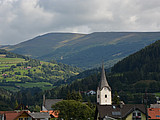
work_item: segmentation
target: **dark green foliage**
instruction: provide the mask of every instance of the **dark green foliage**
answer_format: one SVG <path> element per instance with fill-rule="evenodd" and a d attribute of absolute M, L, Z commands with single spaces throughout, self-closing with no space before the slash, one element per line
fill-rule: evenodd
<path fill-rule="evenodd" d="M 13 110 L 14 106 L 15 103 L 13 102 L 11 102 L 11 95 L 12 93 L 8 91 L 4 90 L 6 89 L 1 89 L 0 87 L 0 110 L 3 111 L 1 110 L 5 111 L 9 110 Z"/>
<path fill-rule="evenodd" d="M 160 91 L 159 87 L 158 87 L 160 84 L 160 53 L 160 41 L 156 41 L 156 42 L 134 54 L 133 54 L 121 61 L 114 65 L 114 67 L 112 67 L 112 74 L 110 75 L 110 79 L 119 83 L 122 83 L 122 87 L 120 87 L 118 86 L 117 90 L 124 89 L 122 90 L 128 89 L 133 92 L 145 92 L 146 89 L 151 92 L 156 92 Z M 114 82 L 110 83 L 115 87 L 116 86 L 115 82 L 113 83 Z M 128 87 L 123 87 L 124 85 L 128 85 Z M 130 85 L 132 86 L 129 86 Z"/>
<path fill-rule="evenodd" d="M 160 51 L 160 41 L 156 41 L 156 42 L 141 50 L 136 53 L 131 55 L 123 60 L 119 62 L 112 68 L 112 72 L 123 72 L 136 71 L 140 72 L 141 71 L 145 73 L 148 72 L 160 72 L 160 53 L 159 55 Z M 141 74 L 143 74 L 142 72 Z"/>
<path fill-rule="evenodd" d="M 116 90 L 113 96 L 113 101 L 112 99 L 113 104 L 118 104 L 116 105 L 120 104 L 120 97 L 117 92 Z"/>
<path fill-rule="evenodd" d="M 55 110 L 59 110 L 60 111 L 59 116 L 59 118 L 62 118 L 66 120 L 74 119 L 81 120 L 86 120 L 88 119 L 93 120 L 94 116 L 94 112 L 90 107 L 85 104 L 82 103 L 78 101 L 70 100 L 65 100 L 61 101 L 57 103 L 53 106 L 51 107 Z"/>
<path fill-rule="evenodd" d="M 153 44 L 130 56 L 126 58 L 118 63 L 111 69 L 111 73 L 107 74 L 108 78 L 109 85 L 110 85 L 112 89 L 113 94 L 116 90 L 120 96 L 120 100 L 122 100 L 126 103 L 142 103 L 142 102 L 144 98 L 143 97 L 146 91 L 149 92 L 152 97 L 149 99 L 148 103 L 153 103 L 155 102 L 155 98 L 154 93 L 160 91 L 160 67 L 159 69 L 160 63 L 160 41 L 158 41 Z M 94 74 L 82 79 L 78 79 L 78 77 L 72 77 L 76 79 L 77 79 L 69 85 L 57 89 L 59 91 L 55 92 L 59 95 L 54 94 L 55 96 L 60 98 L 66 94 L 68 93 L 66 92 L 61 92 L 64 91 L 70 91 L 74 90 L 79 91 L 77 90 L 83 91 L 94 90 L 96 91 L 100 78 L 99 69 L 99 73 L 98 71 Z M 83 98 L 83 100 L 89 100 L 87 99 L 92 97 L 84 94 L 82 94 Z M 53 88 L 52 92 L 56 91 L 57 90 Z M 87 71 L 82 73 L 87 74 Z M 92 99 L 92 103 L 94 101 L 93 97 Z M 115 103 L 117 103 L 117 100 L 115 100 Z"/>
<path fill-rule="evenodd" d="M 40 60 L 32 59 L 31 58 L 28 62 L 23 64 L 23 66 L 27 67 L 28 66 L 35 67 L 40 66 Z"/>
<path fill-rule="evenodd" d="M 69 91 L 66 98 L 67 100 L 71 100 L 82 101 L 82 96 L 80 92 L 73 91 L 70 93 Z"/>

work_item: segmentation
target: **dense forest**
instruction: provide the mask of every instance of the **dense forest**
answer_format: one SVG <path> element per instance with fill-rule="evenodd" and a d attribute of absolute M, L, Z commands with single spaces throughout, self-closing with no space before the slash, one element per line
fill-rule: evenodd
<path fill-rule="evenodd" d="M 155 96 L 156 95 L 152 93 L 158 93 L 160 90 L 159 86 L 160 86 L 160 57 L 160 41 L 156 41 L 156 42 L 148 46 L 136 53 L 129 56 L 116 64 L 111 68 L 111 72 L 107 72 L 107 78 L 110 85 L 112 89 L 112 93 L 116 92 L 117 91 L 121 98 L 121 100 L 125 101 L 127 103 L 142 103 L 145 94 L 147 93 L 149 99 L 148 103 L 153 103 L 156 101 Z M 48 92 L 52 93 L 51 94 L 51 97 L 56 97 L 60 98 L 65 96 L 66 93 L 67 95 L 67 91 L 73 91 L 71 90 L 82 91 L 94 90 L 96 91 L 98 83 L 100 79 L 100 68 L 96 73 L 87 77 L 83 79 L 78 79 L 71 84 L 60 88 L 55 88 Z M 92 97 L 92 101 L 95 101 L 95 97 Z M 87 96 L 90 97 L 92 96 Z"/>
<path fill-rule="evenodd" d="M 160 53 L 160 41 L 158 41 L 154 43 L 135 53 L 120 61 L 112 67 L 110 72 L 107 70 L 106 74 L 108 82 L 112 89 L 112 94 L 114 99 L 114 95 L 117 94 L 120 96 L 120 100 L 122 100 L 126 103 L 143 103 L 144 98 L 147 94 L 148 102 L 148 104 L 153 103 L 157 102 L 156 101 L 155 95 L 157 95 L 160 90 L 159 85 L 160 87 L 160 80 L 159 82 L 160 74 L 160 55 L 157 53 Z M 12 99 L 11 98 L 18 102 L 18 103 L 22 103 L 26 105 L 30 105 L 32 109 L 34 105 L 36 105 L 40 106 L 42 102 L 42 95 L 45 94 L 47 99 L 48 98 L 60 98 L 67 99 L 69 93 L 73 93 L 73 91 L 76 91 L 82 94 L 82 101 L 87 101 L 96 102 L 96 96 L 94 95 L 90 95 L 86 94 L 89 90 L 93 90 L 96 91 L 100 78 L 101 67 L 96 69 L 93 69 L 85 71 L 75 76 L 73 76 L 65 80 L 61 80 L 54 83 L 59 85 L 58 86 L 53 88 L 50 90 L 42 90 L 39 88 L 35 87 L 31 89 L 24 89 L 16 93 L 11 94 L 15 97 L 11 97 L 8 101 Z M 15 106 L 15 102 L 12 106 L 12 110 Z M 2 100 L 6 99 L 7 98 L 1 97 Z"/>

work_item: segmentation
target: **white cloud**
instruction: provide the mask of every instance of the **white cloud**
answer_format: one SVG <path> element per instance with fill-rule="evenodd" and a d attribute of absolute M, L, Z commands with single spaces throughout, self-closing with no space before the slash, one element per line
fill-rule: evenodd
<path fill-rule="evenodd" d="M 0 44 L 13 44 L 18 43 L 36 36 L 37 35 L 42 34 L 48 32 L 76 32 L 87 33 L 101 31 L 159 31 L 160 27 L 160 1 L 158 0 L 98 0 L 41 0 L 0 0 Z"/>

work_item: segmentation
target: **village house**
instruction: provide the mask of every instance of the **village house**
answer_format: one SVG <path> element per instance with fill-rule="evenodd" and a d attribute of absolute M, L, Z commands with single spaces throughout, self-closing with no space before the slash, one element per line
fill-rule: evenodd
<path fill-rule="evenodd" d="M 102 70 L 100 83 L 98 87 L 97 88 L 97 103 L 95 115 L 95 120 L 146 120 L 147 112 L 145 105 L 141 104 L 120 104 L 118 105 L 112 104 L 112 99 L 111 88 L 108 83 L 106 77 L 104 67 L 104 65 L 102 65 Z"/>
<path fill-rule="evenodd" d="M 148 108 L 148 110 L 149 120 L 156 120 L 160 119 L 160 108 Z"/>
<path fill-rule="evenodd" d="M 51 117 L 49 113 L 50 112 L 41 113 L 43 112 L 33 112 L 31 113 L 28 109 L 28 107 L 22 104 L 18 105 L 15 109 L 15 111 L 0 111 L 0 120 L 49 120 Z"/>
<path fill-rule="evenodd" d="M 52 117 L 48 114 L 50 113 L 44 112 L 32 112 L 34 113 L 29 113 L 29 114 L 32 118 L 32 120 L 48 120 Z"/>
<path fill-rule="evenodd" d="M 87 95 L 95 95 L 97 93 L 93 90 L 91 90 L 87 92 Z"/>
<path fill-rule="evenodd" d="M 0 120 L 32 120 L 32 117 L 29 115 L 28 111 L 0 111 Z"/>
<path fill-rule="evenodd" d="M 18 111 L 0 111 L 0 120 L 49 120 L 51 117 L 49 113 L 47 112 L 44 113 L 40 112 L 32 112 L 32 113 L 29 111 L 23 111 L 25 110 L 21 111 L 17 110 Z"/>
<path fill-rule="evenodd" d="M 42 107 L 42 111 L 39 112 L 45 112 L 49 113 L 52 118 L 58 118 L 59 111 L 55 110 L 52 109 L 52 106 L 56 104 L 56 103 L 61 101 L 64 99 L 45 99 L 45 95 L 43 95 L 43 102 Z"/>
<path fill-rule="evenodd" d="M 160 108 L 160 104 L 150 104 L 150 108 Z"/>

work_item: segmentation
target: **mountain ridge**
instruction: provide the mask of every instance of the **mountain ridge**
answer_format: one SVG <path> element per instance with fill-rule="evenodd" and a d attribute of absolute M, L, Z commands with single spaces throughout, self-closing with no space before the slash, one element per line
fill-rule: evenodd
<path fill-rule="evenodd" d="M 16 45 L 9 46 L 5 48 L 15 53 L 26 55 L 30 56 L 30 57 L 46 61 L 49 61 L 53 59 L 59 62 L 83 68 L 88 68 L 99 67 L 99 62 L 100 64 L 102 60 L 105 61 L 106 67 L 110 67 L 118 61 L 127 56 L 154 42 L 159 39 L 160 39 L 160 32 L 96 32 L 88 34 L 68 33 L 50 33 L 39 36 L 36 37 L 27 41 L 20 43 Z"/>

